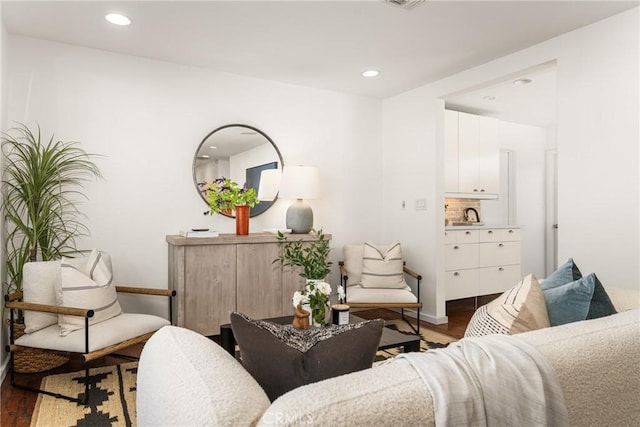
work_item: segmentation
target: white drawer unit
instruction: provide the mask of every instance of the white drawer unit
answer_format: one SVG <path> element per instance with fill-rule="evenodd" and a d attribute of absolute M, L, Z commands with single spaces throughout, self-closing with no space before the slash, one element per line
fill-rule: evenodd
<path fill-rule="evenodd" d="M 484 229 L 479 231 L 479 242 L 495 242 L 516 241 L 520 241 L 520 229 L 510 228 L 508 229 Z"/>
<path fill-rule="evenodd" d="M 520 264 L 521 256 L 521 245 L 519 241 L 517 242 L 502 242 L 480 243 L 479 246 L 479 267 L 498 266 L 505 265 Z"/>
<path fill-rule="evenodd" d="M 445 241 L 445 288 L 446 300 L 451 300 L 503 292 L 518 283 L 521 278 L 521 252 L 520 229 L 516 227 L 510 228 L 483 228 L 476 229 L 446 230 Z"/>
<path fill-rule="evenodd" d="M 512 265 L 485 267 L 479 269 L 479 295 L 484 295 L 497 293 L 501 293 L 512 287 L 521 280 L 521 271 L 519 263 L 518 265 Z"/>
<path fill-rule="evenodd" d="M 479 254 L 477 244 L 455 244 L 453 245 L 445 245 L 445 270 L 448 271 L 473 268 L 477 267 L 479 262 Z"/>
<path fill-rule="evenodd" d="M 452 300 L 476 296 L 479 282 L 479 273 L 478 269 L 469 269 L 465 270 L 446 271 L 445 275 L 446 297 L 447 300 Z"/>

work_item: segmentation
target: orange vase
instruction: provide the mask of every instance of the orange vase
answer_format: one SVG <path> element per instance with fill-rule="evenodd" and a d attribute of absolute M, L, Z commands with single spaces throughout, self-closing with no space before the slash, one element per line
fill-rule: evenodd
<path fill-rule="evenodd" d="M 236 235 L 249 235 L 249 206 L 236 206 Z"/>

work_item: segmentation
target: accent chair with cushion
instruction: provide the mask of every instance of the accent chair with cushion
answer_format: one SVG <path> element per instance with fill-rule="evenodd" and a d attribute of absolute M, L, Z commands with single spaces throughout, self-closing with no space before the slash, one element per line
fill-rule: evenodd
<path fill-rule="evenodd" d="M 18 384 L 15 380 L 14 354 L 28 348 L 58 351 L 81 354 L 85 367 L 85 376 L 88 376 L 88 362 L 148 339 L 163 326 L 170 325 L 171 321 L 158 316 L 146 314 L 122 313 L 116 293 L 164 296 L 169 299 L 169 319 L 172 319 L 172 297 L 176 295 L 173 290 L 114 286 L 112 282 L 111 261 L 109 255 L 95 250 L 88 257 L 74 258 L 65 258 L 56 261 L 30 262 L 24 265 L 22 291 L 5 296 L 6 306 L 10 311 L 10 344 L 6 350 L 11 352 L 11 384 L 16 387 L 81 403 L 88 401 L 89 382 L 85 381 L 84 399 L 56 394 Z M 18 309 L 24 312 L 25 334 L 16 338 L 13 327 Z"/>
<path fill-rule="evenodd" d="M 400 308 L 403 318 L 418 335 L 420 326 L 419 316 L 422 305 L 420 298 L 420 284 L 422 276 L 408 268 L 403 260 L 400 242 L 396 241 L 389 245 L 382 246 L 367 242 L 362 245 L 345 245 L 343 249 L 343 261 L 339 262 L 341 277 L 341 285 L 345 293 L 346 304 L 353 308 Z M 404 317 L 404 308 L 417 309 L 417 329 Z M 415 294 L 405 280 L 405 276 L 412 277 L 416 281 Z"/>

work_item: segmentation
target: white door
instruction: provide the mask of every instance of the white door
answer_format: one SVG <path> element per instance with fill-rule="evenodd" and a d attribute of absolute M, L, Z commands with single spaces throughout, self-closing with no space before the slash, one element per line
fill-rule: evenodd
<path fill-rule="evenodd" d="M 558 244 L 557 233 L 558 226 L 557 217 L 557 150 L 549 150 L 546 154 L 546 197 L 545 248 L 546 252 L 545 263 L 546 276 L 548 276 L 557 269 L 557 248 Z"/>

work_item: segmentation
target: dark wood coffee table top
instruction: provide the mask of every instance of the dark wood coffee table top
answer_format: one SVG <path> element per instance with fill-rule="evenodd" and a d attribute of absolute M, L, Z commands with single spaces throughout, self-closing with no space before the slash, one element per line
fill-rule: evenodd
<path fill-rule="evenodd" d="M 378 350 L 382 350 L 392 348 L 401 347 L 404 352 L 420 351 L 420 339 L 418 335 L 409 333 L 404 333 L 385 327 L 384 326 Z M 221 346 L 227 350 L 231 355 L 235 355 L 235 340 L 233 336 L 233 332 L 230 324 L 225 324 L 220 327 Z M 282 317 L 263 319 L 277 324 L 289 324 L 293 321 L 293 316 L 284 316 Z M 350 323 L 360 322 L 366 320 L 350 313 Z"/>

